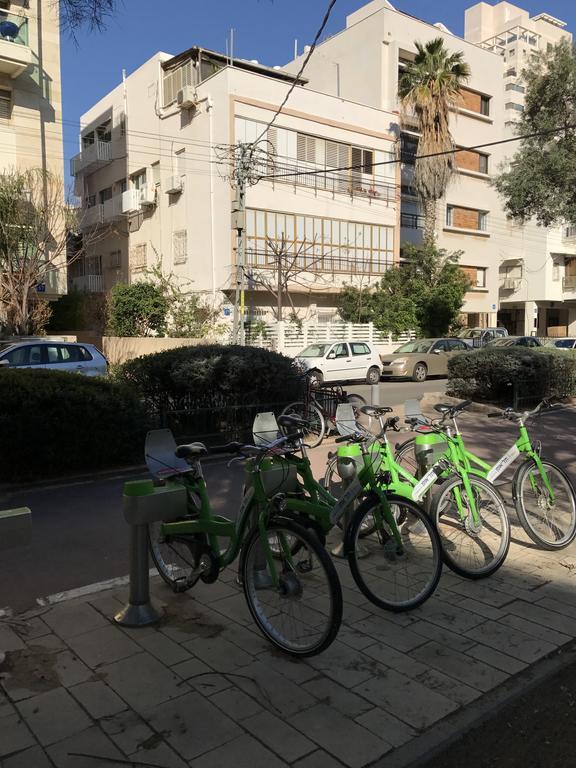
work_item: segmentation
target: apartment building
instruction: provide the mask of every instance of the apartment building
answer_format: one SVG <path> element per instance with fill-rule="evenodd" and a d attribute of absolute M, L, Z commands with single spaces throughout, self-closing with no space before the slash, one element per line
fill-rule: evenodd
<path fill-rule="evenodd" d="M 63 154 L 58 4 L 39 0 L 0 0 L 0 170 L 13 169 L 43 168 L 63 178 Z M 66 289 L 65 269 L 59 272 L 51 272 L 43 291 L 46 298 L 55 298 Z"/>
<path fill-rule="evenodd" d="M 518 229 L 519 239 L 501 250 L 499 290 L 499 321 L 514 333 L 535 333 L 539 335 L 576 333 L 576 227 L 544 228 L 529 225 Z M 497 54 L 502 62 L 501 85 L 504 101 L 504 136 L 513 136 L 517 118 L 524 109 L 525 88 L 521 73 L 530 65 L 530 59 L 535 53 L 546 52 L 561 40 L 572 41 L 572 35 L 565 29 L 566 23 L 544 12 L 531 17 L 529 12 L 508 2 L 500 2 L 495 5 L 480 2 L 465 11 L 465 38 L 484 49 Z M 514 143 L 506 150 L 512 155 Z"/>
<path fill-rule="evenodd" d="M 272 68 L 194 47 L 176 56 L 158 52 L 81 117 L 80 152 L 70 161 L 77 192 L 82 201 L 84 231 L 100 231 L 98 241 L 90 247 L 85 258 L 70 266 L 70 284 L 78 290 L 107 291 L 116 283 L 138 280 L 155 265 L 190 289 L 205 294 L 207 302 L 223 303 L 223 315 L 230 316 L 236 277 L 236 193 L 231 182 L 231 144 L 262 140 L 255 181 L 247 187 L 245 225 L 245 301 L 248 319 L 273 319 L 276 299 L 261 283 L 274 282 L 280 250 L 285 263 L 295 261 L 300 271 L 290 283 L 290 300 L 301 318 L 328 322 L 336 313 L 338 293 L 344 284 L 371 285 L 399 258 L 399 172 L 396 164 L 373 166 L 395 160 L 396 116 L 379 107 L 365 105 L 297 84 L 288 103 L 271 128 L 266 128 L 296 77 L 278 67 Z M 347 169 L 360 163 L 362 169 Z"/>
<path fill-rule="evenodd" d="M 347 17 L 345 28 L 318 46 L 306 69 L 308 87 L 398 114 L 401 140 L 401 244 L 421 242 L 423 225 L 421 208 L 412 188 L 414 160 L 418 144 L 417 123 L 401 109 L 397 96 L 399 75 L 415 54 L 415 40 L 424 43 L 440 36 L 449 50 L 462 52 L 471 69 L 471 75 L 451 120 L 451 130 L 458 147 L 471 147 L 490 143 L 503 136 L 506 111 L 502 83 L 502 58 L 497 52 L 483 49 L 454 35 L 442 24 L 429 24 L 397 10 L 386 0 L 373 0 Z M 471 279 L 472 287 L 466 296 L 463 312 L 469 326 L 496 324 L 499 298 L 499 268 L 502 248 L 511 248 L 519 233 L 506 222 L 499 197 L 489 182 L 504 157 L 500 146 L 456 153 L 457 174 L 438 206 L 437 245 L 450 251 L 462 251 L 460 263 Z M 302 61 L 302 55 L 286 66 L 287 71 L 296 72 Z"/>

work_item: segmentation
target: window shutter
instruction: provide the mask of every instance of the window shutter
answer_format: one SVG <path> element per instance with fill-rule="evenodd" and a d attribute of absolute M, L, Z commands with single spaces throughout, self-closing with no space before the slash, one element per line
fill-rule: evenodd
<path fill-rule="evenodd" d="M 146 242 L 132 246 L 130 253 L 130 266 L 131 270 L 135 270 L 143 268 L 147 266 L 147 249 Z"/>
<path fill-rule="evenodd" d="M 306 161 L 306 141 L 307 137 L 302 134 L 297 134 L 297 159 L 300 161 Z"/>
<path fill-rule="evenodd" d="M 267 139 L 270 144 L 269 149 L 278 155 L 278 132 L 276 127 L 270 127 L 267 132 Z"/>
<path fill-rule="evenodd" d="M 0 89 L 0 119 L 10 119 L 11 115 L 12 95 L 11 91 L 2 89 Z"/>
<path fill-rule="evenodd" d="M 181 230 L 173 233 L 173 248 L 174 264 L 182 264 L 186 262 L 187 258 L 187 230 Z"/>

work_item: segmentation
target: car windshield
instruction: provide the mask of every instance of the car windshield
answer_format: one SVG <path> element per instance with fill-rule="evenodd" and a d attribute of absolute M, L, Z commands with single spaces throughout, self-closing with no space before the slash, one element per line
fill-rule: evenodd
<path fill-rule="evenodd" d="M 572 348 L 574 344 L 574 339 L 558 339 L 547 342 L 547 345 L 554 346 L 558 348 Z"/>
<path fill-rule="evenodd" d="M 12 342 L 8 343 L 6 342 L 2 342 L 4 343 L 0 343 L 0 353 L 10 348 L 13 344 Z"/>
<path fill-rule="evenodd" d="M 304 358 L 323 357 L 329 348 L 330 348 L 331 344 L 312 344 L 299 353 L 296 357 Z"/>
<path fill-rule="evenodd" d="M 434 341 L 427 339 L 416 340 L 406 343 L 394 351 L 394 354 L 405 353 L 427 353 L 433 342 Z"/>

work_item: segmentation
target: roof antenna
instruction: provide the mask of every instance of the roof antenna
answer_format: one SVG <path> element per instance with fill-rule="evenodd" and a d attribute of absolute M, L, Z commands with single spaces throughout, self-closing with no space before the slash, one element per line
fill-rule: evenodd
<path fill-rule="evenodd" d="M 231 65 L 233 68 L 234 64 L 234 28 L 231 28 L 230 33 L 230 55 Z"/>
<path fill-rule="evenodd" d="M 295 60 L 298 56 L 298 41 L 296 38 L 294 41 L 294 58 Z"/>

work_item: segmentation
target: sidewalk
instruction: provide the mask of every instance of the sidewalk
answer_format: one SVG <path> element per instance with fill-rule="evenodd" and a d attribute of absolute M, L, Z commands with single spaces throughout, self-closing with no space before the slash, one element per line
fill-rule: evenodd
<path fill-rule="evenodd" d="M 167 616 L 160 627 L 124 631 L 110 622 L 127 597 L 126 587 L 0 620 L 0 678 L 0 768 L 87 768 L 133 766 L 216 768 L 329 768 L 398 767 L 422 761 L 444 739 L 451 738 L 489 708 L 501 702 L 540 670 L 543 657 L 555 658 L 558 650 L 576 638 L 576 544 L 559 553 L 542 552 L 529 545 L 512 512 L 513 542 L 506 564 L 492 578 L 478 582 L 464 581 L 445 568 L 437 593 L 423 606 L 410 614 L 386 614 L 365 601 L 355 586 L 345 563 L 338 563 L 345 599 L 344 622 L 336 642 L 322 655 L 306 661 L 293 661 L 275 652 L 255 628 L 231 567 L 215 585 L 198 585 L 185 595 L 174 595 L 157 579 L 152 580 L 154 599 L 165 606 Z M 550 414 L 533 433 L 551 447 L 553 436 L 573 433 L 574 410 Z M 566 442 L 545 453 L 575 469 L 572 446 Z M 495 424 L 475 415 L 460 425 L 472 434 Z M 492 441 L 491 451 L 503 452 L 503 441 Z"/>

